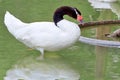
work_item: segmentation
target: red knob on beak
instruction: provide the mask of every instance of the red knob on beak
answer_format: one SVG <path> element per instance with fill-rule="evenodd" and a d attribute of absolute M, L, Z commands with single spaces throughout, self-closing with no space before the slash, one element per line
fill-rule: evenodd
<path fill-rule="evenodd" d="M 82 25 L 83 21 L 83 17 L 81 15 L 77 15 L 77 21 L 81 23 Z"/>

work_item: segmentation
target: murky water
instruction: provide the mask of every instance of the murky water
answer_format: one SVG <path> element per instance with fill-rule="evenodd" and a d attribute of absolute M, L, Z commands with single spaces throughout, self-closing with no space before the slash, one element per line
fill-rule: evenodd
<path fill-rule="evenodd" d="M 79 1 L 70 0 L 62 1 L 55 0 L 54 2 L 50 0 L 49 1 L 41 0 L 25 1 L 27 0 L 9 0 L 11 1 L 4 0 L 0 0 L 0 17 L 1 15 L 0 22 L 0 53 L 0 79 L 3 80 L 119 80 L 120 78 L 120 49 L 116 48 L 112 48 L 96 46 L 91 45 L 79 42 L 78 42 L 70 48 L 66 49 L 56 52 L 45 52 L 45 59 L 43 60 L 36 60 L 39 56 L 39 52 L 35 50 L 31 51 L 27 50 L 29 48 L 27 48 L 15 39 L 7 30 L 4 24 L 3 23 L 3 19 L 5 11 L 8 10 L 23 21 L 25 22 L 44 21 L 52 21 L 52 14 L 56 8 L 57 7 L 63 5 L 75 6 L 83 11 L 85 20 L 93 21 L 100 20 L 104 20 L 119 19 L 120 17 L 120 13 L 119 8 L 120 2 L 114 3 L 107 3 L 105 2 L 103 7 L 97 5 L 97 7 L 92 2 L 90 3 L 89 4 L 87 0 L 83 1 L 85 2 L 77 0 Z M 115 30 L 119 28 L 120 28 L 120 25 L 105 25 L 107 26 L 103 26 L 84 29 L 82 31 L 82 36 L 93 38 L 110 40 L 114 40 L 115 39 L 110 39 L 105 37 L 104 34 L 113 32 Z M 90 9 L 87 13 L 86 10 L 81 8 L 87 7 L 86 6 Z M 95 2 L 94 0 L 89 0 Z M 55 4 L 52 3 L 57 3 Z"/>

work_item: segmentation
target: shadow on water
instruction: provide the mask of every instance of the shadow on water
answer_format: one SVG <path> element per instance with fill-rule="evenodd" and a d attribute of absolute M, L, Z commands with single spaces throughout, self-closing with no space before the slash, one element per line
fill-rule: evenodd
<path fill-rule="evenodd" d="M 26 57 L 25 58 L 18 61 L 13 67 L 14 68 L 9 69 L 7 72 L 6 77 L 5 75 L 4 80 L 79 80 L 80 78 L 80 76 L 78 72 L 73 69 L 68 65 L 66 64 L 68 63 L 63 62 L 61 58 L 59 57 L 61 56 L 54 56 L 53 54 L 52 58 L 50 57 L 48 57 L 44 60 L 36 60 L 36 58 L 32 56 Z"/>

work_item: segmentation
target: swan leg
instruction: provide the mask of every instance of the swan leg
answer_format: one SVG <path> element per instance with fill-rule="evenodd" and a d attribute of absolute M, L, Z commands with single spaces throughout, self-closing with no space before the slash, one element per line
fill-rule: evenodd
<path fill-rule="evenodd" d="M 44 58 L 44 49 L 43 48 L 39 48 L 39 50 L 41 53 L 40 57 L 36 58 L 39 60 L 43 60 Z"/>
<path fill-rule="evenodd" d="M 44 49 L 42 48 L 40 48 L 41 55 L 44 57 Z"/>

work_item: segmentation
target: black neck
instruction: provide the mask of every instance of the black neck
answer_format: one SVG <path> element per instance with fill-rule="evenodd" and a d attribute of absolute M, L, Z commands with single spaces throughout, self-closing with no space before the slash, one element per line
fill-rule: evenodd
<path fill-rule="evenodd" d="M 57 27 L 57 22 L 61 21 L 63 18 L 64 14 L 61 14 L 61 12 L 55 12 L 54 16 L 53 17 L 54 22 Z"/>
<path fill-rule="evenodd" d="M 68 15 L 74 18 L 76 18 L 77 17 L 75 12 L 73 8 L 72 7 L 65 6 L 58 8 L 55 12 L 53 18 L 55 24 L 57 27 L 57 22 L 61 21 L 62 19 L 63 21 L 63 16 L 66 15 Z"/>

